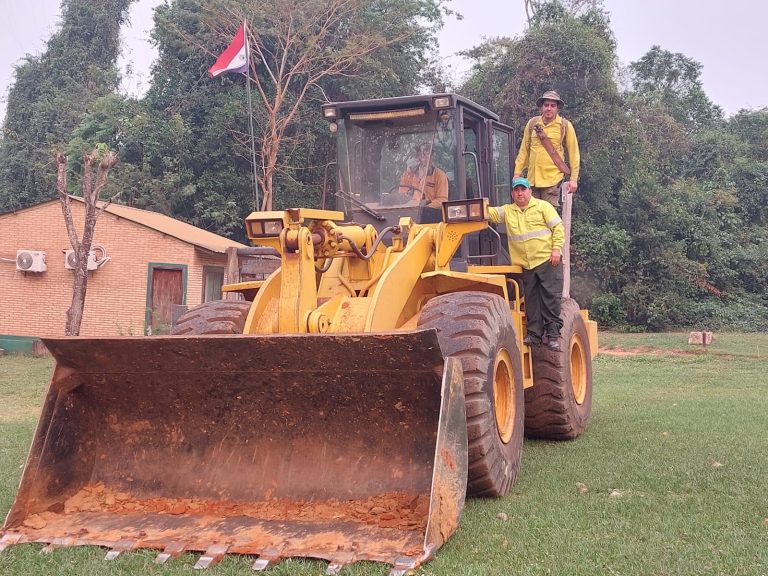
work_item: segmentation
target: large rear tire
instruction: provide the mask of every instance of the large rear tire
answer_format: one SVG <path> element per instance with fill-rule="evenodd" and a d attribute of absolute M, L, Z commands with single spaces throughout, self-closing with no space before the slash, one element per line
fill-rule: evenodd
<path fill-rule="evenodd" d="M 246 319 L 252 302 L 240 300 L 218 300 L 204 303 L 189 310 L 180 316 L 172 331 L 173 335 L 236 334 L 242 334 L 244 329 Z"/>
<path fill-rule="evenodd" d="M 592 370 L 590 346 L 587 330 L 577 303 L 571 299 L 564 299 L 560 315 L 563 321 L 560 341 L 562 350 L 558 352 L 549 350 L 546 346 L 533 347 L 533 374 L 534 386 L 525 390 L 525 433 L 528 437 L 559 440 L 575 439 L 585 431 L 591 414 L 592 400 Z"/>
<path fill-rule="evenodd" d="M 507 302 L 500 296 L 481 292 L 459 292 L 436 297 L 424 306 L 418 322 L 419 328 L 436 328 L 443 354 L 459 358 L 463 367 L 469 453 L 467 494 L 473 496 L 504 496 L 515 482 L 520 466 L 524 428 L 524 401 L 521 357 Z"/>

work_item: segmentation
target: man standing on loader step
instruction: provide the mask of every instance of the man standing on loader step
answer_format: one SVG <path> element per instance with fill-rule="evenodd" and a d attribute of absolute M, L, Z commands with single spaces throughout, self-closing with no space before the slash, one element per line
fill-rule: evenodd
<path fill-rule="evenodd" d="M 517 177 L 512 180 L 512 204 L 488 208 L 491 222 L 505 224 L 511 263 L 522 265 L 527 329 L 527 334 L 523 342 L 528 345 L 540 345 L 544 334 L 548 335 L 547 348 L 558 352 L 561 348 L 558 340 L 563 323 L 560 317 L 563 286 L 563 269 L 561 261 L 561 251 L 564 241 L 564 227 L 561 219 L 552 205 L 545 201 L 533 198 L 530 183 L 526 178 Z"/>
<path fill-rule="evenodd" d="M 546 200 L 558 208 L 561 184 L 567 179 L 567 194 L 576 192 L 580 166 L 580 156 L 577 138 L 573 125 L 559 114 L 564 104 L 558 93 L 551 90 L 544 93 L 536 102 L 541 115 L 530 119 L 524 130 L 522 142 L 515 162 L 514 177 L 521 176 L 523 170 L 527 169 L 526 177 L 531 183 L 534 197 Z M 569 166 L 564 162 L 564 151 L 567 151 Z"/>

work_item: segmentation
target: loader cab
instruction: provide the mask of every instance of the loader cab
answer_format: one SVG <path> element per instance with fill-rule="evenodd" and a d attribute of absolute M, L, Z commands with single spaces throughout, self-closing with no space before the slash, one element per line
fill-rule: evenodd
<path fill-rule="evenodd" d="M 336 189 L 333 194 L 324 194 L 323 207 L 343 211 L 348 219 L 361 224 L 372 224 L 378 229 L 396 225 L 401 217 L 409 216 L 419 223 L 439 222 L 443 216 L 438 202 L 430 201 L 428 197 L 437 195 L 452 200 L 486 197 L 492 206 L 508 203 L 514 156 L 514 135 L 511 128 L 502 124 L 494 113 L 457 94 L 435 94 L 361 101 L 330 103 L 323 106 L 323 114 L 337 138 L 337 168 Z M 465 263 L 491 264 L 504 263 L 507 242 L 500 242 L 498 236 L 487 230 L 468 237 L 457 257 Z"/>

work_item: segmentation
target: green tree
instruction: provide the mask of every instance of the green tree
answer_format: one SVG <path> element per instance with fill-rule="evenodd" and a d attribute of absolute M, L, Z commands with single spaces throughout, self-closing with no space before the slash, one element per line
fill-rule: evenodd
<path fill-rule="evenodd" d="M 576 15 L 582 11 L 590 9 L 598 9 L 603 7 L 603 0 L 563 0 L 561 4 L 566 9 L 572 14 Z M 551 2 L 548 0 L 524 0 L 527 18 L 529 24 L 535 22 L 542 12 L 550 8 Z"/>
<path fill-rule="evenodd" d="M 484 43 L 467 53 L 474 61 L 471 74 L 461 92 L 497 111 L 505 122 L 515 127 L 519 143 L 522 139 L 522 131 L 528 119 L 539 113 L 534 103 L 545 90 L 557 89 L 566 103 L 562 114 L 574 123 L 580 143 L 582 162 L 579 191 L 575 197 L 574 211 L 580 220 L 587 205 L 598 220 L 611 220 L 618 205 L 618 194 L 645 157 L 639 149 L 642 138 L 640 129 L 629 115 L 614 76 L 616 60 L 615 43 L 607 15 L 602 10 L 590 9 L 575 17 L 558 2 L 550 2 L 541 6 L 528 30 L 520 38 L 504 38 Z"/>
<path fill-rule="evenodd" d="M 700 63 L 680 53 L 673 53 L 654 45 L 641 59 L 630 64 L 630 69 L 633 92 L 647 101 L 659 104 L 668 110 L 670 115 L 685 126 L 690 131 L 694 132 L 720 122 L 723 116 L 722 109 L 711 102 L 704 92 L 700 77 L 702 68 Z"/>
<path fill-rule="evenodd" d="M 751 111 L 742 110 L 727 122 L 725 138 L 733 143 L 733 148 L 738 151 L 729 167 L 730 179 L 738 192 L 739 206 L 746 221 L 756 226 L 765 226 L 768 222 L 768 107 L 759 110 Z"/>
<path fill-rule="evenodd" d="M 178 112 L 157 114 L 143 102 L 125 98 L 112 94 L 95 100 L 79 125 L 74 131 L 67 149 L 70 173 L 76 176 L 82 171 L 82 155 L 97 145 L 105 145 L 119 151 L 120 162 L 110 175 L 108 195 L 119 201 L 136 207 L 154 209 L 170 215 L 182 204 L 189 193 L 187 181 L 191 178 L 185 154 L 190 148 L 190 134 L 186 124 Z M 72 182 L 72 190 L 77 186 L 77 182 Z"/>
<path fill-rule="evenodd" d="M 245 79 L 239 75 L 226 75 L 211 80 L 206 72 L 232 37 L 243 16 L 247 16 L 267 52 L 276 53 L 280 35 L 267 25 L 278 3 L 250 2 L 205 3 L 198 0 L 175 0 L 157 7 L 152 37 L 160 53 L 153 69 L 151 86 L 139 109 L 147 118 L 146 123 L 127 121 L 121 134 L 121 164 L 114 177 L 128 184 L 138 179 L 143 185 L 133 196 L 135 205 L 166 212 L 203 228 L 228 235 L 242 237 L 242 218 L 254 208 L 248 132 L 248 116 Z M 376 51 L 349 58 L 342 73 L 324 76 L 307 88 L 305 73 L 297 73 L 283 88 L 282 113 L 291 109 L 303 97 L 290 122 L 286 123 L 273 174 L 274 206 L 318 205 L 325 166 L 333 157 L 333 147 L 327 124 L 319 115 L 319 104 L 324 101 L 391 96 L 415 91 L 421 79 L 421 69 L 435 43 L 435 32 L 445 12 L 439 0 L 379 0 L 364 3 L 364 10 L 345 16 L 321 45 L 325 52 L 351 55 L 353 45 L 350 39 L 378 26 L 376 33 L 387 39 Z M 251 74 L 261 82 L 270 103 L 276 94 L 268 68 L 257 61 Z M 253 90 L 256 127 L 269 127 L 269 109 L 258 92 Z M 308 15 L 330 3 L 316 0 L 294 4 Z M 380 27 L 380 21 L 399 22 L 398 27 L 411 30 L 406 37 L 397 36 L 395 28 Z M 183 135 L 174 146 L 169 145 L 175 132 Z M 172 184 L 163 197 L 160 193 L 168 183 Z M 261 5 L 266 15 L 254 10 Z M 256 139 L 260 149 L 262 137 Z"/>
<path fill-rule="evenodd" d="M 574 195 L 572 293 L 603 325 L 654 330 L 688 326 L 720 328 L 723 324 L 752 329 L 768 328 L 768 304 L 762 287 L 767 283 L 766 266 L 758 259 L 766 251 L 764 226 L 766 195 L 765 145 L 768 134 L 765 111 L 743 112 L 724 123 L 721 110 L 709 101 L 701 88 L 699 64 L 680 54 L 672 54 L 655 47 L 631 68 L 633 83 L 631 91 L 620 92 L 616 79 L 615 45 L 607 16 L 601 10 L 592 8 L 575 13 L 558 2 L 539 2 L 529 28 L 519 37 L 490 40 L 467 53 L 475 62 L 463 92 L 500 113 L 503 121 L 516 127 L 519 135 L 528 118 L 536 114 L 534 103 L 544 90 L 556 88 L 567 104 L 563 114 L 574 123 L 580 142 L 582 165 L 578 192 Z"/>
<path fill-rule="evenodd" d="M 8 93 L 8 103 L 0 151 L 0 210 L 22 207 L 55 196 L 55 169 L 51 160 L 55 148 L 66 146 L 74 129 L 78 126 L 91 104 L 100 97 L 115 92 L 119 82 L 116 60 L 119 52 L 119 32 L 132 0 L 104 0 L 98 3 L 87 0 L 61 0 L 61 25 L 48 41 L 44 53 L 39 56 L 29 56 L 16 68 L 14 82 Z"/>
<path fill-rule="evenodd" d="M 382 49 L 395 45 L 405 46 L 411 37 L 421 36 L 421 28 L 403 24 L 423 18 L 439 18 L 438 4 L 383 0 L 333 0 L 297 2 L 293 0 L 249 0 L 244 3 L 224 0 L 210 6 L 209 14 L 229 13 L 239 21 L 248 21 L 252 52 L 251 75 L 263 113 L 258 119 L 260 147 L 258 154 L 260 169 L 258 179 L 264 196 L 261 205 L 264 210 L 272 209 L 274 177 L 280 166 L 279 154 L 282 148 L 296 145 L 298 134 L 292 134 L 291 128 L 301 122 L 305 104 L 327 79 L 356 75 L 363 64 L 371 66 Z M 210 26 L 221 25 L 221 20 L 215 20 Z"/>

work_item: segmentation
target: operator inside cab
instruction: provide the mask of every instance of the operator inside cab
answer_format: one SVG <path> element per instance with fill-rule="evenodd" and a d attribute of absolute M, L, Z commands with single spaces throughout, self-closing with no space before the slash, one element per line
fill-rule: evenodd
<path fill-rule="evenodd" d="M 447 201 L 449 187 L 447 175 L 443 170 L 434 166 L 431 161 L 431 152 L 432 148 L 429 143 L 421 143 L 414 149 L 414 155 L 407 162 L 407 167 L 401 177 L 398 191 L 402 195 L 410 197 L 410 202 L 431 208 L 440 208 L 443 202 Z"/>

